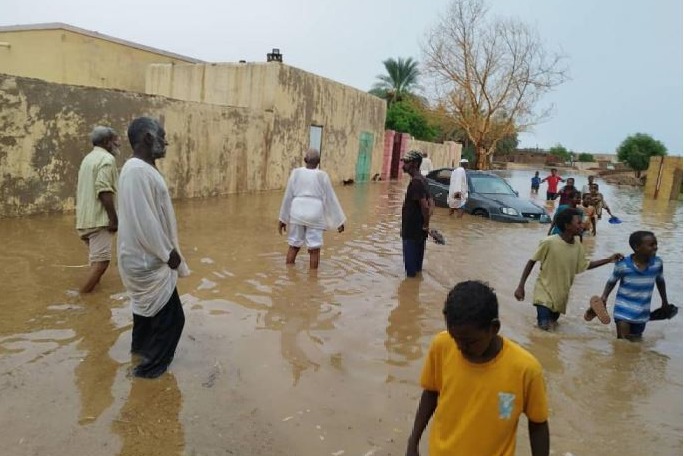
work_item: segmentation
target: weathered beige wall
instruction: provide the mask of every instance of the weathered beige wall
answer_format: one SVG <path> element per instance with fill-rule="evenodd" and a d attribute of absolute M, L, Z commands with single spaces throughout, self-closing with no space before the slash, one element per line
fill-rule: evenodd
<path fill-rule="evenodd" d="M 407 150 L 418 150 L 422 152 L 427 152 L 428 156 L 431 160 L 435 169 L 445 167 L 451 167 L 455 166 L 461 158 L 462 145 L 459 143 L 448 141 L 444 143 L 434 143 L 410 139 Z"/>
<path fill-rule="evenodd" d="M 58 83 L 119 89 L 137 92 L 145 92 L 145 75 L 147 65 L 153 63 L 188 63 L 186 61 L 104 40 L 62 29 L 46 30 L 6 31 L 0 33 L 0 42 L 8 42 L 10 47 L 0 46 L 0 73 L 35 78 Z"/>
<path fill-rule="evenodd" d="M 270 113 L 274 115 L 273 134 L 277 140 L 273 143 L 274 158 L 269 163 L 270 168 L 279 168 L 280 173 L 286 176 L 293 167 L 301 165 L 301 157 L 309 142 L 309 129 L 311 125 L 323 126 L 321 168 L 329 173 L 333 182 L 354 178 L 361 132 L 371 132 L 374 136 L 370 176 L 381 172 L 386 104 L 383 100 L 358 90 L 287 65 L 272 63 L 171 65 L 152 65 L 148 67 L 147 82 L 147 93 L 180 99 L 229 106 L 247 107 L 262 112 Z"/>
<path fill-rule="evenodd" d="M 671 199 L 681 199 L 682 173 L 682 157 L 674 156 L 667 156 L 663 157 L 651 157 L 646 176 L 646 183 L 644 189 L 644 195 L 648 197 L 662 199 L 666 200 Z"/>
<path fill-rule="evenodd" d="M 247 109 L 185 102 L 141 94 L 102 89 L 54 84 L 43 81 L 0 74 L 0 204 L 0 217 L 69 210 L 73 208 L 78 168 L 83 157 L 91 148 L 87 136 L 95 124 L 113 125 L 124 137 L 128 123 L 137 116 L 149 115 L 163 120 L 169 142 L 167 157 L 158 163 L 175 197 L 198 197 L 245 191 L 281 188 L 287 177 L 282 166 L 271 166 L 288 158 L 273 154 L 273 114 L 265 112 L 256 112 Z M 125 139 L 119 164 L 132 153 Z"/>

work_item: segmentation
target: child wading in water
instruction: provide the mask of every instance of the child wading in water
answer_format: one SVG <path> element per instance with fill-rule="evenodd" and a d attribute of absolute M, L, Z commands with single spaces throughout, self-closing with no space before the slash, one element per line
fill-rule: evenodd
<path fill-rule="evenodd" d="M 467 281 L 458 284 L 449 292 L 443 310 L 447 329 L 436 336 L 431 344 L 421 376 L 423 391 L 415 419 L 413 431 L 409 439 L 406 456 L 417 456 L 420 439 L 430 419 L 434 415 L 429 441 L 429 456 L 465 455 L 470 456 L 491 455 L 514 456 L 519 415 L 527 415 L 530 444 L 533 456 L 548 456 L 550 446 L 547 399 L 541 365 L 530 353 L 515 343 L 499 335 L 498 302 L 494 291 L 483 282 Z"/>
<path fill-rule="evenodd" d="M 539 189 L 541 182 L 541 178 L 539 177 L 539 173 L 540 172 L 536 171 L 534 177 L 531 178 L 531 193 L 538 194 Z"/>
<path fill-rule="evenodd" d="M 523 301 L 525 297 L 525 283 L 537 261 L 541 262 L 541 269 L 534 289 L 533 303 L 537 311 L 537 322 L 540 329 L 549 330 L 556 325 L 561 313 L 565 314 L 570 291 L 575 275 L 589 269 L 593 269 L 606 264 L 619 261 L 624 257 L 620 254 L 615 254 L 608 258 L 590 262 L 585 255 L 585 250 L 581 243 L 575 240 L 582 230 L 580 215 L 576 209 L 569 208 L 564 210 L 554 218 L 561 234 L 549 236 L 540 242 L 538 249 L 527 263 L 522 274 L 519 285 L 514 294 L 515 298 L 519 301 Z"/>
<path fill-rule="evenodd" d="M 601 299 L 604 306 L 615 285 L 619 282 L 613 314 L 617 332 L 617 339 L 640 340 L 650 316 L 651 299 L 654 285 L 658 288 L 662 303 L 661 308 L 665 314 L 671 311 L 672 306 L 668 303 L 665 282 L 663 275 L 663 263 L 660 257 L 656 256 L 657 248 L 657 240 L 653 232 L 645 231 L 638 231 L 630 234 L 629 243 L 634 253 L 616 264 L 612 274 L 605 286 Z M 585 319 L 589 321 L 596 317 L 596 312 L 590 307 L 585 314 Z"/>

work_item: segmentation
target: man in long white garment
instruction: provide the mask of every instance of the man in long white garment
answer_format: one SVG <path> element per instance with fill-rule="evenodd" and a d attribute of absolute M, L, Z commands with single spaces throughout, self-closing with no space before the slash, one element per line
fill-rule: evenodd
<path fill-rule="evenodd" d="M 327 173 L 318 168 L 320 161 L 320 152 L 315 149 L 309 149 L 304 158 L 305 166 L 293 170 L 289 178 L 279 216 L 279 233 L 286 229 L 288 234 L 288 242 L 289 246 L 286 258 L 286 264 L 294 264 L 297 255 L 305 242 L 310 256 L 310 269 L 318 269 L 320 257 L 320 250 L 323 244 L 323 231 L 337 229 L 340 233 L 344 231 L 344 223 L 346 219 Z"/>
<path fill-rule="evenodd" d="M 176 287 L 177 277 L 189 274 L 187 266 L 180 254 L 175 215 L 166 183 L 156 166 L 156 160 L 165 156 L 167 143 L 164 130 L 156 120 L 146 117 L 134 119 L 128 129 L 128 136 L 134 156 L 126 162 L 122 169 L 119 180 L 119 213 L 118 266 L 122 280 L 131 298 L 133 321 L 131 352 L 141 357 L 141 361 L 132 373 L 137 377 L 156 378 L 165 372 L 172 360 L 184 326 L 185 318 Z"/>
<path fill-rule="evenodd" d="M 459 166 L 451 173 L 449 191 L 447 197 L 447 204 L 450 208 L 449 215 L 451 215 L 455 212 L 457 212 L 457 217 L 462 218 L 468 198 L 468 186 L 466 172 L 465 170 L 468 165 L 468 159 L 460 159 Z"/>

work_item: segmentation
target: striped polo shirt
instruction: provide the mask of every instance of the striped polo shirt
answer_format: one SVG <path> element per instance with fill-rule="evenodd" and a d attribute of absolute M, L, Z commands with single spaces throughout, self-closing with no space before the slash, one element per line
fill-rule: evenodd
<path fill-rule="evenodd" d="M 660 257 L 653 256 L 644 270 L 639 270 L 635 265 L 631 255 L 616 264 L 608 283 L 613 285 L 620 281 L 615 302 L 614 313 L 614 319 L 637 323 L 645 323 L 649 321 L 652 294 L 656 281 L 663 280 L 663 263 Z"/>

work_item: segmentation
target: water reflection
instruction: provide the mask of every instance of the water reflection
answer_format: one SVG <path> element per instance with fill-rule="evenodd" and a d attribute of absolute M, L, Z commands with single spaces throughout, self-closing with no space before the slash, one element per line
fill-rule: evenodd
<path fill-rule="evenodd" d="M 281 350 L 282 357 L 291 365 L 293 385 L 297 385 L 305 371 L 310 369 L 314 371 L 319 370 L 320 364 L 312 359 L 315 355 L 308 353 L 314 349 L 319 352 L 324 342 L 315 332 L 333 330 L 335 321 L 341 312 L 333 306 L 334 296 L 326 291 L 325 287 L 321 285 L 317 271 L 303 272 L 288 266 L 286 275 L 278 280 L 273 288 L 271 304 L 264 316 L 264 327 L 280 332 Z M 342 360 L 339 355 L 331 357 L 331 361 L 337 368 L 341 367 Z"/>
<path fill-rule="evenodd" d="M 102 298 L 92 294 L 84 300 L 84 311 L 71 321 L 71 325 L 78 340 L 77 349 L 84 353 L 81 361 L 75 368 L 76 381 L 81 397 L 81 408 L 79 423 L 83 425 L 96 421 L 99 417 L 113 402 L 112 388 L 117 371 L 120 365 L 110 357 L 109 352 L 119 336 L 126 328 L 116 328 L 111 319 L 111 311 L 107 302 L 102 302 Z"/>
<path fill-rule="evenodd" d="M 145 379 L 132 378 L 130 391 L 125 403 L 119 414 L 118 418 L 113 421 L 112 426 L 113 431 L 121 437 L 123 444 L 119 456 L 162 455 L 179 455 L 184 454 L 184 439 L 183 428 L 179 419 L 181 404 L 181 393 L 178 387 L 176 379 L 171 373 L 167 373 L 153 381 Z"/>
<path fill-rule="evenodd" d="M 405 279 L 400 282 L 397 292 L 398 304 L 389 314 L 385 344 L 388 354 L 388 364 L 396 366 L 403 366 L 408 364 L 412 361 L 422 359 L 423 353 L 419 337 L 421 333 L 420 323 L 423 313 L 419 297 L 420 280 L 412 279 Z"/>

